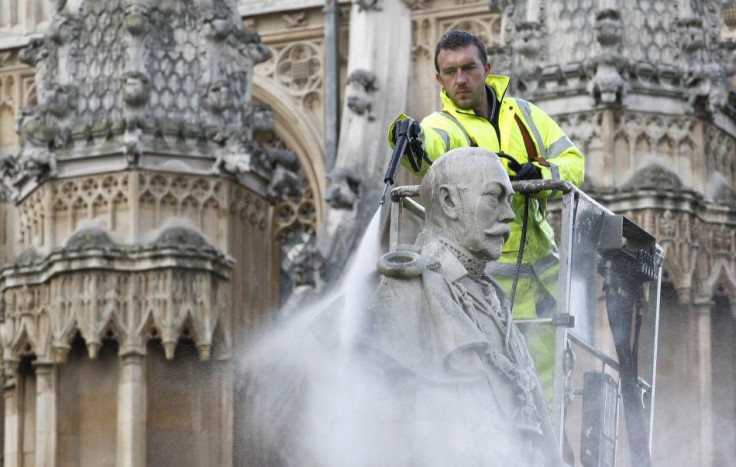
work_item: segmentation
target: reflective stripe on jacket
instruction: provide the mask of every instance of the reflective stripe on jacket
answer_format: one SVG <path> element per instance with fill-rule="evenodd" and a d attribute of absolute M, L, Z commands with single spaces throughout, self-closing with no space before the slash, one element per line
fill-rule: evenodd
<path fill-rule="evenodd" d="M 448 151 L 459 147 L 478 146 L 497 152 L 502 151 L 512 156 L 522 165 L 529 161 L 521 130 L 515 120 L 515 115 L 519 116 L 533 139 L 539 155 L 549 161 L 550 168 L 534 163 L 539 168 L 544 179 L 562 179 L 580 187 L 584 177 L 584 156 L 549 115 L 530 102 L 505 96 L 510 79 L 503 76 L 489 75 L 485 83 L 494 90 L 497 101 L 496 105 L 500 105 L 498 126 L 501 137 L 500 142 L 497 133 L 490 121 L 471 110 L 457 108 L 442 88 L 441 95 L 443 106 L 442 112 L 434 112 L 422 120 L 420 138 L 423 142 L 425 151 L 432 161 Z M 546 257 L 555 249 L 554 232 L 545 219 L 546 198 L 560 194 L 547 191 L 536 194 L 530 204 L 525 263 L 534 263 Z M 510 224 L 511 236 L 504 246 L 501 262 L 515 262 L 520 240 L 524 201 L 522 194 L 516 194 L 511 203 L 517 219 Z M 510 174 L 515 174 L 508 169 L 508 161 L 501 158 L 501 162 Z M 425 162 L 420 175 L 425 173 L 429 166 Z M 408 162 L 404 158 L 402 162 L 408 167 Z"/>

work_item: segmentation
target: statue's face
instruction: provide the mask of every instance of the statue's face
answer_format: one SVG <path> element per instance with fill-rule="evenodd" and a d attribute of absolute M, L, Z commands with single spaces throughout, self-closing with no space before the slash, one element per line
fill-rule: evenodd
<path fill-rule="evenodd" d="M 207 99 L 211 110 L 216 113 L 221 113 L 227 110 L 231 100 L 230 97 L 229 87 L 227 83 L 223 82 L 218 82 L 211 85 Z"/>
<path fill-rule="evenodd" d="M 471 181 L 467 184 L 467 189 L 458 191 L 461 208 L 457 222 L 459 228 L 456 232 L 456 242 L 477 258 L 490 261 L 500 257 L 503 244 L 508 239 L 510 232 L 508 225 L 515 217 L 511 207 L 511 201 L 513 190 L 507 175 L 497 160 L 492 164 L 483 164 L 470 177 Z"/>
<path fill-rule="evenodd" d="M 148 92 L 148 88 L 146 82 L 138 76 L 132 75 L 126 78 L 123 85 L 123 96 L 125 101 L 132 105 L 139 105 L 145 102 Z"/>

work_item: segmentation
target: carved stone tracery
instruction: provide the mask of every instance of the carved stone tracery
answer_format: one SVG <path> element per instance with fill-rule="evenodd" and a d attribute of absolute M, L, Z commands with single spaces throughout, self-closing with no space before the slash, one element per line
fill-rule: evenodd
<path fill-rule="evenodd" d="M 86 343 L 90 358 L 95 358 L 103 340 L 113 338 L 119 342 L 122 355 L 133 350 L 145 354 L 145 344 L 153 335 L 161 339 L 168 358 L 173 358 L 176 345 L 180 337 L 191 337 L 195 342 L 203 360 L 209 359 L 215 328 L 222 327 L 219 332 L 228 334 L 227 325 L 220 322 L 227 319 L 230 305 L 226 271 L 231 267 L 225 258 L 217 256 L 213 249 L 184 243 L 176 246 L 153 242 L 150 247 L 134 248 L 104 242 L 99 244 L 69 249 L 33 263 L 17 273 L 15 279 L 22 281 L 24 275 L 30 282 L 26 285 L 6 287 L 3 294 L 5 319 L 2 337 L 2 344 L 5 361 L 17 358 L 30 351 L 40 360 L 64 362 L 73 339 L 78 331 Z M 168 267 L 156 268 L 156 258 L 150 254 L 162 248 L 177 249 L 189 263 L 193 270 L 178 270 Z M 137 257 L 149 257 L 148 264 L 142 267 L 151 270 L 132 271 L 130 267 Z M 59 271 L 41 283 L 34 279 L 43 268 Z M 85 272 L 85 261 L 95 263 L 98 269 Z M 183 255 L 187 247 L 195 247 L 199 253 Z"/>
<path fill-rule="evenodd" d="M 278 82 L 292 95 L 303 100 L 318 91 L 322 84 L 322 73 L 323 67 L 321 49 L 321 44 L 303 41 L 281 46 L 274 47 L 273 67 L 271 73 L 266 74 Z"/>
<path fill-rule="evenodd" d="M 153 147 L 214 157 L 212 171 L 267 179 L 270 175 L 249 161 L 252 133 L 247 125 L 253 65 L 267 59 L 270 53 L 255 34 L 243 30 L 231 5 L 223 0 L 217 0 L 207 7 L 192 0 L 145 5 L 115 0 L 108 2 L 84 2 L 76 9 L 65 7 L 57 13 L 44 37 L 33 38 L 20 54 L 21 60 L 35 67 L 39 107 L 24 113 L 20 124 L 22 149 L 14 184 L 21 187 L 19 197 L 27 195 L 39 181 L 55 175 L 57 164 L 70 158 L 110 151 L 111 146 L 121 147 L 128 166 L 138 166 L 147 152 Z M 225 171 L 225 159 L 238 170 Z M 195 161 L 195 168 L 200 169 L 205 161 Z M 185 162 L 179 168 L 192 169 Z"/>
<path fill-rule="evenodd" d="M 677 292 L 680 303 L 687 304 L 710 299 L 717 291 L 723 280 L 730 281 L 729 288 L 733 290 L 736 285 L 730 278 L 736 278 L 736 238 L 734 238 L 734 227 L 703 220 L 697 213 L 678 210 L 667 209 L 661 212 L 649 210 L 645 211 L 630 211 L 623 213 L 642 226 L 649 225 L 649 230 L 658 240 L 665 250 L 665 267 L 668 279 L 672 282 Z"/>

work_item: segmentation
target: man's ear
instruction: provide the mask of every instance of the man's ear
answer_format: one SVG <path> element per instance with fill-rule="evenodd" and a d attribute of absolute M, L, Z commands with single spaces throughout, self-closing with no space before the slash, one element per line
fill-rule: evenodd
<path fill-rule="evenodd" d="M 455 221 L 459 216 L 459 200 L 457 188 L 445 185 L 441 185 L 439 188 L 439 206 L 444 216 Z"/>
<path fill-rule="evenodd" d="M 485 67 L 484 66 L 486 77 L 489 73 L 490 74 L 492 67 L 490 63 L 491 62 L 486 62 Z"/>
<path fill-rule="evenodd" d="M 444 86 L 444 84 L 441 78 L 440 73 L 436 73 L 435 78 L 436 76 L 436 81 L 442 86 Z"/>

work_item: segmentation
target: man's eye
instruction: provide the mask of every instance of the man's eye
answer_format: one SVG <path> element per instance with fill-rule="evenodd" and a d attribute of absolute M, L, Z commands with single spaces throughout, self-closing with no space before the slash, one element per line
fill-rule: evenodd
<path fill-rule="evenodd" d="M 510 205 L 511 203 L 513 198 L 513 194 L 509 195 L 508 194 L 507 201 Z"/>

